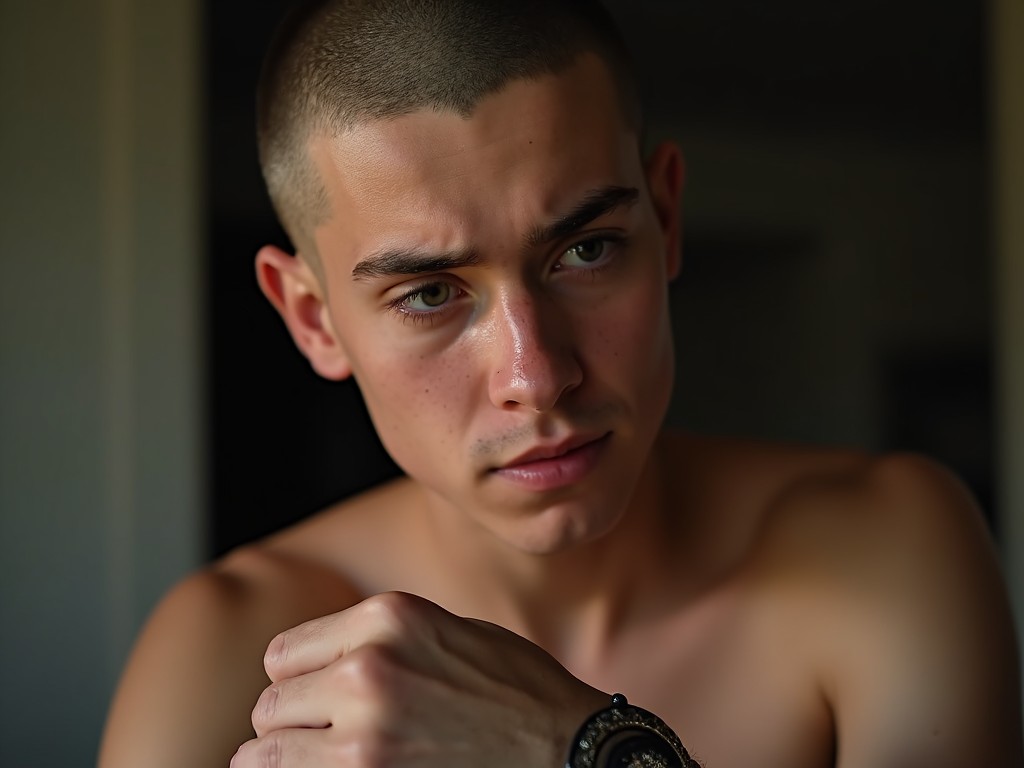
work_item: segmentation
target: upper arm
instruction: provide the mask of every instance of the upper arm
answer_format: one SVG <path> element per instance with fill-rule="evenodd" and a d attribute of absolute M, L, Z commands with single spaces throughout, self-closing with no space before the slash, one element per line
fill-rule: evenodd
<path fill-rule="evenodd" d="M 204 768 L 224 768 L 239 745 L 253 736 L 249 717 L 260 693 L 269 682 L 262 667 L 266 647 L 277 633 L 309 619 L 343 608 L 350 593 L 325 588 L 323 578 L 297 578 L 296 569 L 261 555 L 244 554 L 229 561 L 228 566 L 207 569 L 183 581 L 163 599 L 143 629 L 124 672 L 108 718 L 99 761 L 100 768 Z"/>
<path fill-rule="evenodd" d="M 107 723 L 100 758 L 100 768 L 116 768 L 145 765 L 154 768 L 178 766 L 226 766 L 238 745 L 250 737 L 249 713 L 265 683 L 261 661 L 268 638 L 264 632 L 247 631 L 239 625 L 244 619 L 244 586 L 221 574 L 205 572 L 182 582 L 160 603 L 141 634 L 120 683 Z"/>
<path fill-rule="evenodd" d="M 992 546 L 972 500 L 958 481 L 938 466 L 920 457 L 901 456 L 881 460 L 870 472 L 867 482 L 864 535 L 847 538 L 847 551 L 836 554 L 843 580 L 843 607 L 835 615 L 832 703 L 837 733 L 837 765 L 846 768 L 868 765 L 880 767 L 988 765 L 1023 766 L 1018 661 L 1008 602 Z"/>

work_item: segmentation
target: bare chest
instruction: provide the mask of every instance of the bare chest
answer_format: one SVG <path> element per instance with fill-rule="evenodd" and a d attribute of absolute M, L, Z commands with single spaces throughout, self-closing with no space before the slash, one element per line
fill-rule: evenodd
<path fill-rule="evenodd" d="M 829 709 L 815 681 L 813 662 L 796 633 L 740 614 L 635 632 L 627 638 L 601 668 L 572 670 L 580 677 L 601 690 L 624 693 L 633 703 L 654 711 L 674 729 L 693 756 L 708 768 L 769 768 L 825 768 L 834 765 L 834 729 Z"/>

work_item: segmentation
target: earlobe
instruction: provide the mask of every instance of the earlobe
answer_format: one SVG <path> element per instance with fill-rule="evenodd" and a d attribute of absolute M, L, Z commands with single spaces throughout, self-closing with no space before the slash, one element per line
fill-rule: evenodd
<path fill-rule="evenodd" d="M 291 255 L 276 247 L 267 245 L 260 249 L 256 257 L 257 281 L 263 293 L 281 316 L 298 348 L 320 375 L 331 380 L 342 380 L 351 376 L 351 366 L 333 328 L 320 284 L 310 267 L 301 257 Z"/>
<path fill-rule="evenodd" d="M 646 170 L 649 190 L 665 243 L 666 267 L 669 280 L 677 276 L 681 265 L 681 215 L 680 206 L 685 174 L 682 153 L 678 145 L 673 142 L 663 142 L 654 151 L 648 159 Z"/>

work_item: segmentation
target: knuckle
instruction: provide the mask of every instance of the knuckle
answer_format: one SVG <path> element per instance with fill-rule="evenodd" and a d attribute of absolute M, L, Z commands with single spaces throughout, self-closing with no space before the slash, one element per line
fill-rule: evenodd
<path fill-rule="evenodd" d="M 301 658 L 305 648 L 315 643 L 327 635 L 334 620 L 334 616 L 326 616 L 305 623 L 278 634 L 270 643 L 264 656 L 264 666 L 271 679 L 276 681 L 294 658 Z"/>
<path fill-rule="evenodd" d="M 273 734 L 266 738 L 264 746 L 260 756 L 259 768 L 279 768 L 283 765 L 284 747 L 281 737 L 277 734 Z"/>
<path fill-rule="evenodd" d="M 238 750 L 230 762 L 231 768 L 281 768 L 284 764 L 284 746 L 282 741 L 276 733 L 271 735 L 246 742 Z"/>
<path fill-rule="evenodd" d="M 338 665 L 340 673 L 344 675 L 363 695 L 372 695 L 381 693 L 387 688 L 392 676 L 393 660 L 389 651 L 384 647 L 376 645 L 362 647 L 343 658 Z"/>
<path fill-rule="evenodd" d="M 416 608 L 412 597 L 408 594 L 396 592 L 389 592 L 376 595 L 364 601 L 365 611 L 369 618 L 383 628 L 396 632 L 401 632 L 413 621 Z"/>
<path fill-rule="evenodd" d="M 275 636 L 268 646 L 264 658 L 264 667 L 268 675 L 275 680 L 275 673 L 284 665 L 288 658 L 291 642 L 289 636 L 289 632 L 282 632 Z"/>
<path fill-rule="evenodd" d="M 266 725 L 273 721 L 280 707 L 280 702 L 282 694 L 278 685 L 271 685 L 262 692 L 252 712 L 252 723 L 258 734 L 265 724 Z"/>

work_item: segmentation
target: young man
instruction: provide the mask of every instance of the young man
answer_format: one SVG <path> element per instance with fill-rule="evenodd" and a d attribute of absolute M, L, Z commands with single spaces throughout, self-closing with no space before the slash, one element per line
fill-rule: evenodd
<path fill-rule="evenodd" d="M 408 475 L 234 553 L 178 586 L 161 604 L 138 642 L 111 713 L 101 758 L 104 766 L 427 766 L 688 765 L 684 748 L 710 768 L 1023 765 L 1017 662 L 1006 598 L 983 524 L 960 483 L 924 459 L 693 437 L 661 429 L 674 377 L 666 285 L 679 269 L 682 159 L 671 143 L 641 156 L 639 107 L 620 43 L 598 4 L 576 0 L 336 0 L 308 5 L 287 22 L 268 61 L 261 89 L 260 154 L 271 195 L 298 249 L 294 256 L 268 246 L 257 255 L 258 280 L 315 370 L 332 380 L 355 376 L 384 445 Z M 614 691 L 661 717 L 657 720 L 610 697 Z"/>

